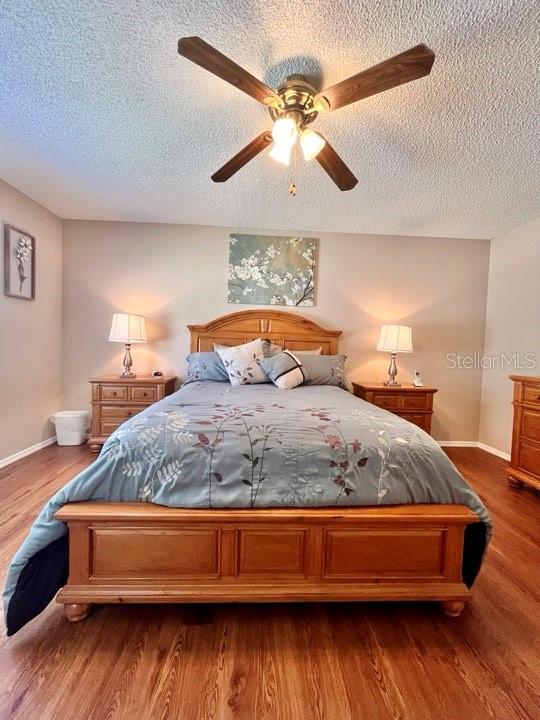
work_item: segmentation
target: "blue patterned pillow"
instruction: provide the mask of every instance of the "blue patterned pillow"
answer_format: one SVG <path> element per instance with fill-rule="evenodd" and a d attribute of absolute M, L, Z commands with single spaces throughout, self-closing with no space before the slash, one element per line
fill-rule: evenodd
<path fill-rule="evenodd" d="M 299 351 L 298 356 L 303 366 L 307 377 L 305 383 L 307 385 L 328 385 L 337 386 L 350 391 L 351 387 L 349 382 L 345 374 L 345 367 L 346 355 L 317 355 L 303 354 Z"/>
<path fill-rule="evenodd" d="M 187 373 L 186 384 L 200 380 L 205 381 L 230 382 L 228 374 L 222 361 L 217 352 L 194 352 L 187 356 Z"/>

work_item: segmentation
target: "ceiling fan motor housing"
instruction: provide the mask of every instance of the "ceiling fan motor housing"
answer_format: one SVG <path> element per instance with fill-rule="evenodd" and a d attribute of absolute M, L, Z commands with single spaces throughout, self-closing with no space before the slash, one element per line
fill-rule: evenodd
<path fill-rule="evenodd" d="M 276 107 L 272 105 L 268 108 L 272 121 L 284 116 L 292 116 L 295 121 L 300 128 L 312 122 L 316 119 L 318 112 L 315 108 L 314 100 L 316 91 L 303 75 L 295 74 L 287 77 L 286 81 L 277 91 L 283 103 L 283 107 Z"/>

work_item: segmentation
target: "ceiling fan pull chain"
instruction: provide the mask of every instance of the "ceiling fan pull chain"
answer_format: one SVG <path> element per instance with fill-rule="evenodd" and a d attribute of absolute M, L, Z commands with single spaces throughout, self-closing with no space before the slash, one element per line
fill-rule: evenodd
<path fill-rule="evenodd" d="M 289 196 L 295 197 L 297 193 L 296 178 L 297 156 L 297 144 L 295 143 L 292 150 L 291 178 L 291 180 L 288 191 Z"/>

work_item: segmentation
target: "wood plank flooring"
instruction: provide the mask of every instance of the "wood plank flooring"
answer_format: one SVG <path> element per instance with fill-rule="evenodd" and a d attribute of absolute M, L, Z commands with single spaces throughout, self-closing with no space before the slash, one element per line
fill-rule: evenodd
<path fill-rule="evenodd" d="M 535 720 L 540 717 L 540 567 L 539 556 L 540 494 L 529 490 L 507 488 L 503 461 L 476 449 L 451 448 L 449 454 L 486 502 L 494 518 L 495 532 L 486 562 L 474 589 L 474 599 L 458 620 L 444 617 L 435 603 L 172 606 L 112 606 L 97 608 L 87 620 L 74 626 L 65 621 L 61 607 L 54 604 L 13 638 L 0 639 L 0 720 L 373 720 Z M 87 448 L 59 448 L 53 445 L 0 471 L 0 561 L 4 570 L 38 511 L 54 491 L 94 459 Z"/>

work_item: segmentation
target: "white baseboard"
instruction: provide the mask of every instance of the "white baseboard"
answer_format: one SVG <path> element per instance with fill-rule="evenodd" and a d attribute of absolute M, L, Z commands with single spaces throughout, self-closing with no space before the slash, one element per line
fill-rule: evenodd
<path fill-rule="evenodd" d="M 511 455 L 498 449 L 478 441 L 478 447 L 483 450 L 496 456 L 507 461 L 510 461 Z"/>
<path fill-rule="evenodd" d="M 510 461 L 510 454 L 507 453 L 485 444 L 478 441 L 438 441 L 438 444 L 442 447 L 474 447 L 487 452 L 505 460 Z"/>
<path fill-rule="evenodd" d="M 27 456 L 36 452 L 56 442 L 56 435 L 43 441 L 7 457 L 0 459 L 0 469 Z"/>
<path fill-rule="evenodd" d="M 437 441 L 440 446 L 445 447 L 478 447 L 478 441 Z"/>

